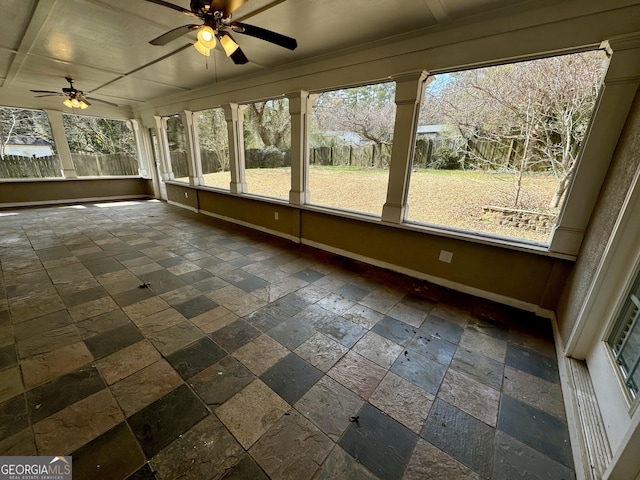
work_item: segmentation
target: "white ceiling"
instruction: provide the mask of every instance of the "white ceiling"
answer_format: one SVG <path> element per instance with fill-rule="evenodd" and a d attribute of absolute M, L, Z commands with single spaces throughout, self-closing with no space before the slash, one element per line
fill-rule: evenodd
<path fill-rule="evenodd" d="M 150 40 L 175 27 L 200 21 L 168 8 L 142 0 L 1 0 L 2 18 L 0 26 L 0 91 L 31 95 L 29 89 L 58 90 L 67 85 L 63 77 L 72 76 L 77 88 L 92 96 L 123 105 L 134 106 L 147 101 L 196 89 L 237 76 L 253 75 L 288 64 L 366 44 L 370 42 L 414 31 L 451 26 L 475 16 L 518 4 L 534 6 L 536 2 L 517 0 L 250 0 L 234 12 L 233 19 L 279 32 L 297 39 L 298 47 L 294 52 L 238 33 L 235 38 L 250 61 L 245 65 L 236 65 L 218 48 L 205 66 L 205 58 L 190 46 L 195 39 L 195 34 L 186 35 L 161 47 L 149 45 Z M 189 0 L 174 0 L 175 5 L 189 8 Z"/>

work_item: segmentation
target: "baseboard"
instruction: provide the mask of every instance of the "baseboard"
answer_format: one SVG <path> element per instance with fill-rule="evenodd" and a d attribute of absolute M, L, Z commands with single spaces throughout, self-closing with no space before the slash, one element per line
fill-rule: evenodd
<path fill-rule="evenodd" d="M 167 203 L 172 205 L 175 206 L 189 210 L 196 213 L 202 213 L 197 208 L 186 205 L 181 203 L 175 202 L 171 200 L 167 200 Z"/>

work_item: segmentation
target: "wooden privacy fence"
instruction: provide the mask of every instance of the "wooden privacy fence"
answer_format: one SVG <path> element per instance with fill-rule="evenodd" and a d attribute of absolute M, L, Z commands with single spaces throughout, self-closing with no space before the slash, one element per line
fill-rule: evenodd
<path fill-rule="evenodd" d="M 322 146 L 311 148 L 310 151 L 309 161 L 311 165 L 336 166 L 375 167 L 388 166 L 390 162 L 391 152 L 391 145 L 383 145 L 380 152 L 375 145 L 371 145 L 355 146 Z"/>
<path fill-rule="evenodd" d="M 97 154 L 93 155 L 75 154 L 71 154 L 73 163 L 78 176 L 106 176 L 139 175 L 139 170 L 138 161 L 134 156 L 123 153 L 116 153 L 114 154 Z"/>
<path fill-rule="evenodd" d="M 220 156 L 218 152 L 211 151 L 205 150 L 201 150 L 201 154 L 202 170 L 203 174 L 214 173 L 220 171 L 229 171 L 229 157 L 228 152 L 225 151 L 222 155 L 222 161 L 220 161 Z"/>
<path fill-rule="evenodd" d="M 274 148 L 266 148 L 264 149 L 249 149 L 245 150 L 245 168 L 249 169 L 258 168 L 273 168 L 286 167 L 291 165 L 290 154 L 290 150 L 281 150 Z M 202 173 L 205 174 L 229 170 L 228 155 L 225 151 L 224 160 L 222 163 L 217 152 L 201 150 L 200 154 L 202 165 Z M 189 176 L 188 160 L 186 152 L 176 151 L 171 151 L 171 157 L 172 171 L 175 178 L 184 178 Z"/>
<path fill-rule="evenodd" d="M 94 155 L 72 154 L 72 160 L 78 176 L 110 176 L 139 175 L 138 161 L 134 156 L 126 154 L 104 154 Z M 9 155 L 0 160 L 0 178 L 41 178 L 62 177 L 62 167 L 58 155 L 39 157 L 33 157 Z"/>
<path fill-rule="evenodd" d="M 381 152 L 375 145 L 366 145 L 364 146 L 350 146 L 316 147 L 310 149 L 310 165 L 373 167 L 388 167 L 391 154 L 391 145 L 383 145 Z M 281 150 L 271 147 L 256 149 L 248 149 L 244 150 L 245 158 L 245 168 L 249 169 L 260 168 L 272 168 L 289 167 L 291 163 L 290 150 Z M 224 152 L 222 163 L 218 152 L 200 150 L 203 174 L 229 170 L 228 152 Z M 186 152 L 178 151 L 171 151 L 172 170 L 175 178 L 189 177 L 188 161 Z"/>
<path fill-rule="evenodd" d="M 174 178 L 181 178 L 188 177 L 189 173 L 188 162 L 186 152 L 175 151 L 171 151 L 170 154 L 172 171 L 174 175 Z"/>
<path fill-rule="evenodd" d="M 202 164 L 202 173 L 205 174 L 229 170 L 228 153 L 225 152 L 221 163 L 218 152 L 200 150 L 200 156 Z M 175 178 L 183 178 L 189 176 L 188 163 L 186 152 L 172 151 L 171 156 L 172 169 Z"/>
<path fill-rule="evenodd" d="M 61 163 L 57 155 L 38 157 L 33 157 L 13 155 L 5 155 L 0 161 L 0 178 L 41 178 L 62 177 Z"/>
<path fill-rule="evenodd" d="M 523 145 L 521 140 L 513 139 L 502 142 L 497 140 L 473 139 L 465 140 L 461 137 L 440 137 L 436 138 L 417 138 L 413 164 L 418 167 L 431 168 L 444 168 L 453 169 L 469 167 L 475 169 L 490 170 L 519 169 L 523 153 Z M 549 169 L 549 162 L 544 162 L 542 158 L 532 156 L 525 168 L 526 171 L 544 171 Z"/>

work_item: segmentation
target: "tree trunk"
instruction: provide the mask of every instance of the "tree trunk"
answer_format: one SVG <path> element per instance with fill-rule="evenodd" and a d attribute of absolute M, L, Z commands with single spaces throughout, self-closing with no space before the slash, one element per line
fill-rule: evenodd
<path fill-rule="evenodd" d="M 564 176 L 559 180 L 558 185 L 551 200 L 550 204 L 550 208 L 558 208 L 563 197 L 565 192 L 568 188 L 572 172 Z"/>
<path fill-rule="evenodd" d="M 3 161 L 5 157 L 5 150 L 13 131 L 17 124 L 16 116 L 12 114 L 11 117 L 12 119 L 11 126 L 8 131 L 6 137 L 2 142 L 0 146 L 0 156 Z"/>

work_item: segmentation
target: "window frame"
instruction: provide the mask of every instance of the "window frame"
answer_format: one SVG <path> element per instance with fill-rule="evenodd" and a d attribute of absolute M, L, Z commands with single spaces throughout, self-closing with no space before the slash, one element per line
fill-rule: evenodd
<path fill-rule="evenodd" d="M 6 105 L 0 105 L 0 107 L 18 110 L 26 110 L 35 112 L 39 112 L 44 116 L 49 127 L 49 131 L 51 135 L 52 149 L 54 152 L 51 156 L 55 156 L 57 159 L 60 175 L 51 177 L 16 177 L 0 178 L 0 182 L 23 181 L 36 181 L 59 180 L 64 178 L 64 169 L 61 154 L 59 151 L 53 126 L 48 113 L 45 109 L 39 108 L 29 108 Z"/>
<path fill-rule="evenodd" d="M 387 201 L 383 208 L 382 218 L 374 217 L 370 219 L 405 229 L 482 244 L 530 252 L 560 259 L 575 261 L 597 199 L 597 194 L 605 177 L 628 112 L 634 99 L 634 79 L 626 74 L 629 57 L 635 58 L 637 47 L 635 38 L 620 38 L 605 42 L 504 58 L 496 58 L 471 64 L 452 65 L 427 71 L 422 70 L 353 82 L 338 82 L 305 90 L 299 89 L 285 95 L 276 93 L 259 97 L 245 97 L 239 104 L 228 98 L 216 104 L 226 110 L 227 121 L 233 123 L 233 129 L 230 133 L 230 149 L 232 140 L 245 147 L 241 129 L 237 130 L 236 124 L 242 124 L 242 118 L 233 118 L 234 107 L 241 109 L 250 103 L 285 97 L 291 99 L 314 92 L 319 92 L 406 78 L 420 72 L 426 76 L 542 58 L 570 53 L 601 49 L 606 50 L 610 56 L 601 91 L 582 145 L 575 173 L 559 215 L 548 242 L 538 243 L 523 239 L 498 236 L 470 230 L 458 230 L 437 225 L 408 224 L 404 219 L 403 211 L 406 207 L 406 198 L 400 198 L 407 189 L 402 186 L 402 177 L 408 178 L 410 162 L 393 162 L 389 170 L 394 170 L 394 163 L 402 163 L 398 168 L 402 171 L 390 179 L 387 189 Z M 306 176 L 308 171 L 306 154 L 292 156 L 292 160 L 300 158 L 302 162 L 294 164 L 298 171 L 291 180 L 292 189 L 288 198 L 271 197 L 249 192 L 244 181 L 244 152 L 236 151 L 230 162 L 235 163 L 230 194 L 235 195 L 247 195 L 300 208 L 326 212 L 356 219 L 368 219 L 358 213 L 316 206 L 307 202 L 308 187 Z M 398 118 L 396 114 L 394 133 L 394 151 L 400 144 L 403 150 L 413 150 L 414 141 L 402 146 L 404 139 L 399 139 Z M 403 94 L 399 100 L 396 88 L 396 105 L 414 102 L 420 95 Z M 306 132 L 308 128 L 307 111 L 304 107 L 297 129 Z M 168 170 L 162 176 L 172 180 Z M 305 133 L 302 143 L 310 141 Z M 202 186 L 195 182 L 191 186 Z"/>
<path fill-rule="evenodd" d="M 181 112 L 161 116 L 161 121 L 163 128 L 163 136 L 166 143 L 166 159 L 167 171 L 170 180 L 181 185 L 190 184 L 191 171 L 189 170 L 191 161 L 189 149 L 187 145 L 188 141 L 189 127 L 184 120 L 184 114 Z M 169 139 L 169 130 L 168 125 L 170 120 L 175 119 L 182 127 L 182 134 L 184 138 L 185 150 L 185 156 L 187 171 L 186 177 L 176 177 L 175 172 L 175 167 L 174 162 L 171 156 L 172 151 Z M 179 180 L 176 178 L 186 178 L 186 180 Z"/>
<path fill-rule="evenodd" d="M 218 191 L 229 192 L 231 191 L 231 186 L 235 160 L 232 156 L 232 150 L 229 141 L 230 139 L 229 124 L 226 118 L 226 114 L 224 106 L 219 105 L 217 106 L 191 111 L 194 134 L 194 138 L 197 142 L 197 145 L 194 145 L 194 154 L 197 149 L 197 163 L 199 164 L 198 168 L 201 173 L 201 179 L 200 186 Z M 229 182 L 226 187 L 211 185 L 206 184 L 204 176 L 205 175 L 202 160 L 202 147 L 200 141 L 201 137 L 200 132 L 200 121 L 199 114 L 209 110 L 220 110 L 222 114 L 225 125 L 226 141 L 228 164 Z"/>
<path fill-rule="evenodd" d="M 605 342 L 611 355 L 614 369 L 618 375 L 621 384 L 632 407 L 640 401 L 640 385 L 636 385 L 634 392 L 629 382 L 640 368 L 640 344 L 636 347 L 639 351 L 633 365 L 628 373 L 625 370 L 619 359 L 622 355 L 633 333 L 640 333 L 640 267 L 636 272 L 635 276 L 632 276 L 628 286 L 625 290 L 626 294 L 622 296 L 619 308 L 615 315 L 615 320 L 610 331 L 606 336 Z M 633 305 L 635 305 L 635 314 L 627 320 L 625 320 L 626 312 L 633 313 Z M 623 341 L 622 339 L 625 332 L 625 325 L 629 326 L 628 331 Z M 622 344 L 617 349 L 617 344 L 622 340 Z"/>
<path fill-rule="evenodd" d="M 239 167 L 240 172 L 238 174 L 241 179 L 241 191 L 237 192 L 244 195 L 267 201 L 290 204 L 290 194 L 293 182 L 292 169 L 290 165 L 289 180 L 285 196 L 274 196 L 259 192 L 254 192 L 250 190 L 250 183 L 247 179 L 247 171 L 252 169 L 247 168 L 246 149 L 246 139 L 244 133 L 246 129 L 246 120 L 245 115 L 250 105 L 258 103 L 266 103 L 272 101 L 286 101 L 286 108 L 289 119 L 289 159 L 291 163 L 294 159 L 292 153 L 291 137 L 293 129 L 292 128 L 291 99 L 285 95 L 278 95 L 270 97 L 243 102 L 238 105 L 238 115 L 240 128 L 237 133 L 237 141 L 239 152 L 237 152 L 235 159 L 230 158 L 230 163 L 235 162 Z M 232 174 L 232 184 L 233 182 L 233 172 Z"/>
<path fill-rule="evenodd" d="M 398 86 L 394 78 L 389 78 L 376 81 L 366 82 L 355 84 L 342 85 L 324 89 L 309 92 L 309 129 L 307 133 L 307 153 L 305 157 L 305 163 L 303 167 L 306 175 L 306 181 L 307 199 L 305 206 L 339 215 L 344 214 L 356 218 L 366 218 L 378 221 L 382 219 L 385 201 L 380 204 L 378 212 L 370 212 L 311 202 L 309 200 L 314 196 L 310 186 L 311 176 L 311 166 L 310 161 L 312 147 L 311 142 L 311 119 L 314 115 L 313 110 L 313 104 L 318 96 L 328 92 L 334 92 L 342 90 L 346 90 L 390 83 L 394 83 L 393 99 L 394 107 L 397 114 L 396 90 Z M 389 153 L 389 163 L 391 163 L 395 134 L 395 117 L 394 123 L 391 133 L 392 138 Z M 384 194 L 385 198 L 388 194 L 390 179 L 390 166 L 387 167 L 388 172 L 386 180 L 386 188 Z"/>
<path fill-rule="evenodd" d="M 69 139 L 67 131 L 64 127 L 64 117 L 70 117 L 91 118 L 108 120 L 128 123 L 133 139 L 133 147 L 134 151 L 133 155 L 136 162 L 138 172 L 130 175 L 110 175 L 82 176 L 78 175 L 78 178 L 130 178 L 142 176 L 140 170 L 144 170 L 141 164 L 140 143 L 140 139 L 137 130 L 136 120 L 131 118 L 118 118 L 94 115 L 78 114 L 77 113 L 61 112 L 61 119 L 66 142 L 69 148 L 69 152 L 71 155 L 75 155 L 69 144 Z M 73 161 L 72 156 L 70 159 L 75 171 L 77 170 Z"/>
<path fill-rule="evenodd" d="M 604 51 L 607 55 L 607 63 L 604 67 L 598 93 L 596 97 L 589 122 L 575 159 L 575 170 L 565 191 L 555 224 L 551 228 L 551 232 L 545 241 L 538 241 L 445 225 L 434 223 L 411 220 L 407 219 L 406 208 L 402 220 L 403 224 L 422 230 L 438 234 L 446 233 L 459 238 L 504 246 L 522 248 L 528 250 L 547 253 L 560 258 L 575 259 L 579 248 L 574 245 L 567 245 L 564 240 L 556 237 L 556 233 L 564 228 L 564 224 L 572 222 L 571 213 L 567 211 L 567 205 L 571 199 L 576 197 L 575 193 L 571 195 L 578 171 L 583 163 L 583 159 L 590 133 L 593 129 L 594 120 L 599 113 L 600 105 L 602 101 L 602 93 L 605 88 L 605 81 L 610 70 L 613 53 L 606 43 L 605 44 L 534 55 L 479 63 L 471 65 L 452 68 L 436 69 L 429 71 L 425 79 L 419 100 L 419 109 L 423 102 L 425 93 L 431 78 L 453 73 L 506 65 L 587 52 Z M 410 178 L 405 193 L 405 202 L 409 196 Z M 412 154 L 411 162 L 408 175 L 412 173 L 414 157 Z M 576 234 L 576 229 L 570 228 L 572 236 Z M 584 229 L 580 234 L 580 243 L 584 233 Z M 417 135 L 418 121 L 415 125 Z"/>

